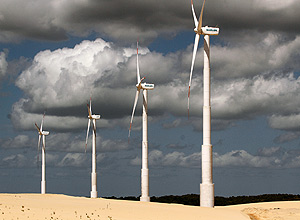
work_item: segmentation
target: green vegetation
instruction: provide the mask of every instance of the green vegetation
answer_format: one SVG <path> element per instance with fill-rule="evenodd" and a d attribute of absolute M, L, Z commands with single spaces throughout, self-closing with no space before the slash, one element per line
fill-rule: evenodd
<path fill-rule="evenodd" d="M 264 195 L 250 196 L 238 196 L 226 197 L 216 196 L 215 199 L 215 206 L 223 206 L 240 204 L 253 203 L 263 202 L 282 201 L 293 201 L 300 200 L 300 195 L 284 194 L 262 194 Z M 150 200 L 153 202 L 168 203 L 174 203 L 188 205 L 199 206 L 200 202 L 200 198 L 198 194 L 186 194 L 188 195 L 175 196 L 173 195 L 157 197 L 153 196 Z M 114 199 L 138 201 L 139 201 L 139 197 L 129 196 L 131 197 L 119 197 L 119 198 L 112 196 L 114 197 L 107 197 L 105 198 Z"/>

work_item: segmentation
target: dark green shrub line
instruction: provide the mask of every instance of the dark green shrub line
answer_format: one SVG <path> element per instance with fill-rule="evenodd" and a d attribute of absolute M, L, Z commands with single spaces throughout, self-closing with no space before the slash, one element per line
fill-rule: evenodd
<path fill-rule="evenodd" d="M 236 196 L 226 197 L 216 196 L 215 199 L 215 206 L 223 206 L 240 204 L 253 203 L 263 202 L 282 201 L 293 201 L 300 200 L 300 195 L 284 194 L 262 194 L 264 195 L 248 196 Z M 153 202 L 166 203 L 171 203 L 182 204 L 186 205 L 199 206 L 200 202 L 200 198 L 199 195 L 195 194 L 186 194 L 188 195 L 174 196 L 175 195 L 162 196 L 158 197 L 152 196 L 150 200 Z M 113 196 L 111 197 L 107 197 L 105 198 L 111 199 L 130 200 L 135 201 L 139 201 L 139 197 L 130 196 L 126 197 L 120 197 L 118 198 Z"/>

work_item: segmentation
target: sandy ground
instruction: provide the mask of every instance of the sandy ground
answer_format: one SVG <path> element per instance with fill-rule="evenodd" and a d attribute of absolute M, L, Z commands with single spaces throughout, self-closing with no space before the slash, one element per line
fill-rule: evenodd
<path fill-rule="evenodd" d="M 283 219 L 288 220 L 300 220 L 300 202 L 291 202 L 269 203 L 254 204 L 234 206 L 209 208 L 198 207 L 173 204 L 168 204 L 127 201 L 103 199 L 102 198 L 94 199 L 79 197 L 74 197 L 63 195 L 58 195 L 48 194 L 44 195 L 36 194 L 0 194 L 0 220 L 16 220 L 20 219 L 41 220 L 45 219 L 52 220 L 65 220 L 86 219 L 91 220 L 95 219 L 100 220 L 181 220 L 222 220 L 268 220 L 279 220 Z"/>
<path fill-rule="evenodd" d="M 225 208 L 227 209 L 237 210 L 241 211 L 249 216 L 251 220 L 300 220 L 300 201 L 291 201 L 287 202 L 276 202 L 260 203 L 248 204 L 233 206 L 229 206 Z"/>

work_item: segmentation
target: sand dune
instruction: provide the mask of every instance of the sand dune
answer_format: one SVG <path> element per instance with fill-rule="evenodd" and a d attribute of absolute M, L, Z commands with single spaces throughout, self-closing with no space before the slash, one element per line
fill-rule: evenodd
<path fill-rule="evenodd" d="M 291 201 L 287 202 L 276 202 L 260 203 L 248 204 L 233 206 L 229 206 L 225 208 L 227 209 L 231 209 L 241 211 L 246 214 L 253 220 L 300 220 L 300 201 Z"/>
<path fill-rule="evenodd" d="M 84 219 L 91 220 L 95 219 L 99 220 L 175 220 L 179 219 L 190 220 L 216 220 L 220 219 L 225 220 L 245 220 L 249 219 L 258 220 L 263 220 L 268 219 L 277 220 L 281 219 L 292 220 L 300 220 L 300 202 L 291 202 L 269 203 L 243 205 L 211 208 L 207 208 L 188 206 L 173 204 L 149 203 L 142 202 L 114 200 L 98 198 L 94 199 L 79 197 L 74 197 L 63 195 L 58 195 L 48 194 L 44 195 L 36 194 L 0 194 L 0 219 L 11 220 L 9 219 L 20 220 L 26 219 L 35 220 L 41 220 L 45 219 L 52 220 L 65 220 Z"/>

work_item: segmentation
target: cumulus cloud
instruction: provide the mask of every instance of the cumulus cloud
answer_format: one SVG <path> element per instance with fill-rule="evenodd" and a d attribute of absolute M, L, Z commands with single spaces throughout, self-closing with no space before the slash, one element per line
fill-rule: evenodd
<path fill-rule="evenodd" d="M 26 148 L 35 146 L 33 141 L 29 136 L 25 135 L 17 135 L 16 137 L 10 138 L 6 138 L 0 139 L 0 147 L 5 148 Z"/>
<path fill-rule="evenodd" d="M 284 143 L 298 139 L 300 136 L 300 132 L 288 132 L 286 133 L 285 133 L 275 138 L 274 141 L 276 143 Z"/>
<path fill-rule="evenodd" d="M 265 168 L 296 168 L 300 166 L 300 164 L 298 161 L 300 157 L 300 150 L 287 150 L 283 148 L 279 147 L 272 147 L 270 148 L 265 148 L 259 149 L 257 153 L 253 155 L 244 150 L 237 150 L 226 153 L 222 155 L 218 154 L 219 153 L 214 153 L 213 158 L 215 167 L 242 167 Z"/>
<path fill-rule="evenodd" d="M 85 135 L 86 133 L 83 135 L 74 134 L 70 133 L 56 133 L 52 134 L 50 133 L 47 137 L 46 141 L 47 143 L 47 150 L 50 151 L 62 152 L 79 153 L 84 153 L 85 151 L 85 146 L 86 142 Z M 98 132 L 97 139 L 96 137 L 96 142 L 97 152 L 101 153 L 102 152 L 110 152 L 121 151 L 129 149 L 129 147 L 127 141 L 120 139 L 108 139 L 101 137 L 101 132 Z M 91 151 L 92 141 L 92 135 L 90 134 L 89 136 L 87 150 L 89 152 Z"/>
<path fill-rule="evenodd" d="M 46 142 L 47 162 L 55 165 L 59 159 L 62 160 L 61 155 L 65 153 L 65 152 L 70 155 L 75 155 L 79 156 L 81 154 L 85 155 L 85 134 L 83 135 L 76 134 L 70 133 L 50 133 L 46 138 Z M 106 153 L 123 152 L 131 149 L 129 146 L 126 138 L 120 139 L 110 139 L 101 137 L 101 134 L 97 134 L 96 144 L 98 154 L 97 155 L 100 162 L 105 158 Z M 38 132 L 34 138 L 24 135 L 18 135 L 13 138 L 4 138 L 0 139 L 0 148 L 5 149 L 6 151 L 15 149 L 26 148 L 33 151 L 35 155 L 38 152 L 36 152 L 38 141 Z M 87 150 L 87 154 L 91 154 L 92 140 L 91 134 L 88 140 Z M 67 156 L 65 160 L 69 160 Z M 62 164 L 66 163 L 63 160 Z"/>
<path fill-rule="evenodd" d="M 16 154 L 18 155 L 11 155 L 4 158 L 2 160 L 0 163 L 1 167 L 22 167 L 30 165 L 28 164 L 33 164 L 33 163 L 29 161 L 27 157 L 21 154 Z"/>
<path fill-rule="evenodd" d="M 194 153 L 190 155 L 185 155 L 185 153 L 181 152 L 175 151 L 171 153 L 164 154 L 162 151 L 158 150 L 154 150 L 149 152 L 149 156 L 148 157 L 150 166 L 169 166 L 173 167 L 177 166 L 184 167 L 199 167 L 201 154 L 199 153 Z M 130 161 L 131 166 L 132 165 L 141 165 L 141 159 L 138 157 L 135 158 Z"/>
<path fill-rule="evenodd" d="M 87 159 L 86 155 L 78 153 L 67 153 L 64 157 L 58 164 L 58 166 L 67 167 L 65 166 L 77 167 L 81 167 L 85 164 Z"/>
<path fill-rule="evenodd" d="M 101 114 L 102 118 L 99 123 L 100 126 L 107 127 L 113 126 L 117 123 L 122 125 L 130 114 L 132 107 L 135 92 L 136 70 L 136 49 L 130 48 L 117 47 L 98 38 L 95 42 L 85 41 L 71 49 L 67 48 L 51 52 L 49 51 L 43 51 L 36 55 L 31 66 L 22 73 L 16 81 L 16 85 L 26 93 L 28 98 L 20 99 L 13 107 L 11 118 L 16 128 L 25 129 L 30 129 L 32 121 L 35 121 L 44 110 L 47 109 L 47 118 L 49 118 L 50 127 L 56 127 L 57 130 L 72 129 L 79 129 L 84 126 L 87 112 L 86 106 L 87 100 L 92 92 L 92 108 L 93 112 Z M 150 53 L 148 48 L 139 48 L 140 58 L 141 72 L 148 67 L 148 73 L 144 74 L 150 82 L 155 79 L 163 82 L 167 82 L 164 72 L 174 68 L 173 63 L 177 61 L 170 56 L 165 57 L 160 54 Z M 162 89 L 158 84 L 156 96 L 151 99 L 153 112 L 162 114 L 163 112 L 159 105 L 161 105 L 161 100 L 157 93 Z M 167 86 L 176 93 L 183 89 L 174 87 L 175 82 Z M 175 106 L 177 101 L 178 96 L 169 99 L 169 104 Z M 158 67 L 153 64 L 166 60 Z M 113 119 L 121 119 L 114 123 Z M 179 111 L 175 107 L 173 111 Z M 104 120 L 111 118 L 109 122 Z M 182 92 L 180 92 L 179 96 L 182 96 Z M 136 112 L 139 114 L 140 110 Z"/>
<path fill-rule="evenodd" d="M 40 120 L 41 114 L 46 108 L 47 112 L 47 127 L 57 131 L 78 130 L 86 128 L 86 104 L 92 93 L 92 111 L 102 116 L 97 124 L 99 128 L 113 128 L 117 125 L 127 129 L 132 108 L 135 91 L 136 75 L 136 48 L 132 47 L 120 47 L 100 39 L 93 41 L 84 41 L 73 48 L 65 48 L 52 51 L 42 51 L 36 55 L 31 65 L 17 78 L 16 85 L 27 95 L 13 105 L 11 117 L 14 126 L 19 129 L 33 129 L 32 123 Z M 279 123 L 281 127 L 277 126 L 275 121 L 281 117 L 297 117 L 300 111 L 297 105 L 299 97 L 299 80 L 293 72 L 299 70 L 299 65 L 289 61 L 299 58 L 295 48 L 285 56 L 290 58 L 286 60 L 281 52 L 287 48 L 300 47 L 299 38 L 280 44 L 281 38 L 278 34 L 265 36 L 261 49 L 246 45 L 243 50 L 239 50 L 235 47 L 227 46 L 211 46 L 215 57 L 212 61 L 212 107 L 213 129 L 223 129 L 232 125 L 235 120 L 246 119 L 262 115 L 270 116 L 269 120 L 271 127 L 282 129 L 299 129 L 299 123 L 294 119 L 294 127 L 290 128 L 291 124 Z M 187 117 L 187 94 L 188 72 L 190 65 L 192 48 L 164 55 L 160 53 L 150 52 L 148 48 L 139 48 L 140 56 L 140 71 L 142 76 L 146 76 L 146 81 L 155 84 L 155 89 L 149 92 L 149 114 L 154 118 L 170 115 Z M 193 119 L 191 123 L 197 131 L 202 129 L 197 122 L 202 115 L 202 91 L 202 53 L 198 54 L 192 86 L 190 115 Z M 188 123 L 184 120 L 176 118 L 174 122 L 167 122 L 162 125 L 166 128 L 184 126 Z M 142 100 L 139 100 L 136 115 L 141 115 Z M 241 59 L 234 65 L 222 65 L 226 63 L 235 63 L 235 59 Z M 263 49 L 268 52 L 262 53 Z"/>
<path fill-rule="evenodd" d="M 6 60 L 6 53 L 4 52 L 0 52 L 0 80 L 5 76 L 7 72 L 8 62 Z"/>
<path fill-rule="evenodd" d="M 269 119 L 269 121 L 270 127 L 283 130 L 290 130 L 299 131 L 300 129 L 300 113 L 298 114 L 294 114 L 296 113 L 289 115 L 272 115 Z"/>
<path fill-rule="evenodd" d="M 261 168 L 270 168 L 274 169 L 281 168 L 295 168 L 300 167 L 300 161 L 299 163 L 300 154 L 300 150 L 287 150 L 283 148 L 279 147 L 273 147 L 269 148 L 265 148 L 259 149 L 257 153 L 254 155 L 244 150 L 236 150 L 222 154 L 214 152 L 213 155 L 213 167 L 238 167 Z M 176 151 L 169 153 L 165 153 L 159 150 L 154 150 L 149 152 L 149 166 L 160 167 L 174 167 L 197 168 L 201 168 L 201 152 L 197 153 L 188 154 L 181 152 Z M 141 158 L 137 156 L 129 162 L 130 164 L 140 166 L 141 164 Z"/>
<path fill-rule="evenodd" d="M 136 51 L 130 48 L 122 48 L 114 49 L 110 44 L 100 39 L 93 42 L 84 41 L 71 50 L 66 48 L 52 52 L 46 51 L 37 54 L 31 66 L 21 74 L 17 80 L 16 85 L 26 93 L 29 98 L 19 100 L 13 107 L 12 122 L 18 127 L 25 129 L 30 127 L 32 122 L 39 117 L 37 114 L 41 114 L 46 108 L 48 117 L 52 119 L 48 121 L 55 124 L 56 129 L 62 130 L 68 128 L 76 129 L 81 128 L 86 124 L 86 116 L 87 112 L 86 105 L 92 91 L 94 100 L 102 99 L 102 103 L 96 102 L 92 103 L 93 112 L 101 114 L 104 118 L 99 125 L 104 127 L 114 123 L 105 121 L 105 118 L 115 116 L 120 117 L 124 116 L 124 107 L 128 112 L 127 105 L 133 101 L 123 92 L 119 92 L 123 89 L 130 91 L 127 87 L 129 81 L 134 78 L 134 62 L 131 57 Z M 107 109 L 107 105 L 113 100 L 114 105 Z M 129 65 L 129 70 L 123 69 L 125 63 Z M 127 76 L 128 71 L 131 75 Z M 143 53 L 142 47 L 140 52 Z"/>
<path fill-rule="evenodd" d="M 242 40 L 243 44 L 233 43 L 231 47 L 218 46 L 212 47 L 212 66 L 214 73 L 212 77 L 222 79 L 245 77 L 250 78 L 259 74 L 271 72 L 284 72 L 298 70 L 300 67 L 298 62 L 295 62 L 300 58 L 298 53 L 300 46 L 300 35 L 288 40 L 284 35 L 271 32 L 256 37 L 255 42 L 248 42 L 243 38 Z"/>
<path fill-rule="evenodd" d="M 273 161 L 276 163 L 275 158 L 269 157 L 265 157 L 255 156 L 250 154 L 244 150 L 237 150 L 239 151 L 234 151 L 227 153 L 223 155 L 220 155 L 216 153 L 214 155 L 214 165 L 217 167 L 223 167 L 234 166 L 239 167 L 237 166 L 248 167 L 266 167 L 270 166 Z"/>
<path fill-rule="evenodd" d="M 212 106 L 214 106 L 215 116 L 218 118 L 235 117 L 239 117 L 240 113 L 242 113 L 242 117 L 263 114 L 267 115 L 277 112 L 281 114 L 292 114 L 299 111 L 296 103 L 298 103 L 298 96 L 296 95 L 299 91 L 299 86 L 300 78 L 296 78 L 293 73 L 285 75 L 275 75 L 268 77 L 268 75 L 255 76 L 251 79 L 246 79 L 242 78 L 237 80 L 230 81 L 225 84 L 216 82 L 213 88 L 212 102 Z"/>

